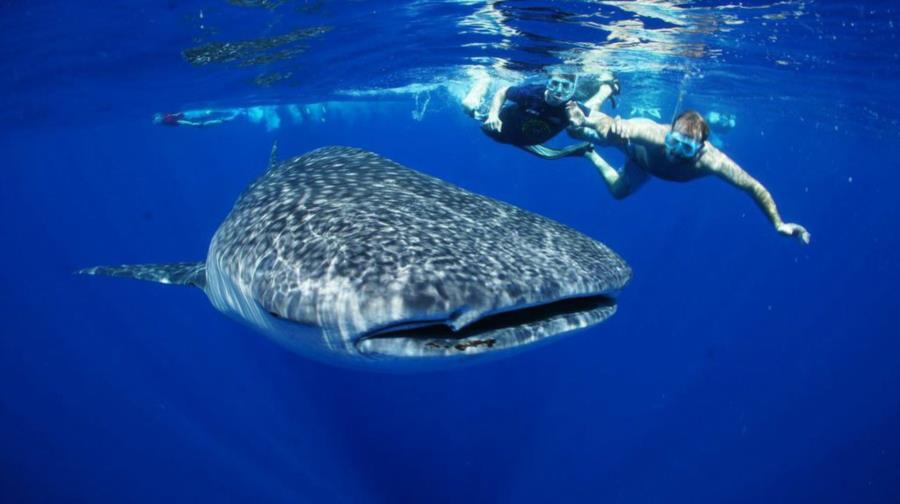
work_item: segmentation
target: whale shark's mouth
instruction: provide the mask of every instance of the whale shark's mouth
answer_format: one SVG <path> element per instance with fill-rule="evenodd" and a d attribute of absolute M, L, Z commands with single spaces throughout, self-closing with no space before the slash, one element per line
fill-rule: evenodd
<path fill-rule="evenodd" d="M 543 304 L 525 306 L 487 314 L 454 331 L 448 320 L 400 321 L 363 334 L 355 344 L 361 354 L 373 357 L 416 357 L 469 355 L 504 349 L 510 349 L 548 339 L 552 336 L 597 324 L 614 314 L 617 306 L 615 298 L 605 293 L 567 298 Z"/>

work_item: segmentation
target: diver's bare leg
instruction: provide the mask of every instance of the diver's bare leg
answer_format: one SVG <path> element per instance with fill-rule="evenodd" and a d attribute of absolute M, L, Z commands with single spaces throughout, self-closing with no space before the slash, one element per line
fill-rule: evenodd
<path fill-rule="evenodd" d="M 584 105 L 590 110 L 591 114 L 599 112 L 603 104 L 614 95 L 620 93 L 620 84 L 612 72 L 608 71 L 602 71 L 599 76 L 601 83 L 597 93 L 584 102 Z M 613 101 L 613 107 L 617 103 Z"/>
<path fill-rule="evenodd" d="M 599 91 L 593 96 L 583 103 L 589 109 L 592 114 L 599 112 L 602 106 L 613 93 L 613 89 L 609 84 L 604 83 L 600 87 Z"/>
<path fill-rule="evenodd" d="M 639 188 L 649 177 L 644 171 L 634 165 L 630 162 L 625 165 L 621 172 L 617 170 L 610 165 L 598 154 L 592 150 L 585 153 L 585 157 L 591 161 L 606 183 L 608 189 L 614 198 L 619 199 L 624 198 Z"/>
<path fill-rule="evenodd" d="M 618 183 L 620 176 L 617 170 L 610 165 L 598 154 L 592 150 L 585 153 L 584 156 L 590 160 L 603 178 L 610 190 Z"/>

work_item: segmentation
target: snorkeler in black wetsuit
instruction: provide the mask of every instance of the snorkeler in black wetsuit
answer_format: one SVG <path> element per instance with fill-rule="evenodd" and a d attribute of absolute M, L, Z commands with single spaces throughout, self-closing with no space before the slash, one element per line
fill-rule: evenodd
<path fill-rule="evenodd" d="M 574 144 L 558 150 L 541 145 L 571 126 L 565 106 L 574 100 L 578 80 L 575 74 L 556 73 L 551 75 L 546 85 L 529 85 L 502 87 L 494 94 L 488 112 L 478 110 L 488 86 L 487 79 L 477 82 L 463 102 L 464 107 L 469 114 L 479 120 L 483 120 L 483 131 L 496 141 L 517 146 L 546 159 L 557 159 L 568 156 L 581 155 L 592 148 L 589 142 Z M 578 105 L 586 112 L 599 108 L 605 99 L 618 91 L 618 84 L 610 75 L 587 102 L 593 106 Z"/>

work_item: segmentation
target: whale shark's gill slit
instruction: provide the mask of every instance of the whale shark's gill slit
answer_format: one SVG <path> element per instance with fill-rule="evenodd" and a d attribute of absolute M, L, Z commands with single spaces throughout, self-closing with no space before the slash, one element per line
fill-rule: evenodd
<path fill-rule="evenodd" d="M 382 327 L 362 336 L 361 340 L 372 339 L 389 339 L 393 338 L 419 340 L 431 343 L 441 340 L 467 340 L 451 346 L 462 351 L 474 346 L 492 348 L 496 342 L 495 338 L 473 339 L 481 335 L 489 335 L 508 328 L 531 325 L 562 316 L 591 312 L 603 308 L 615 307 L 615 298 L 602 294 L 589 296 L 573 297 L 553 302 L 495 313 L 481 318 L 455 331 L 448 325 L 446 320 L 422 321 L 406 321 Z"/>

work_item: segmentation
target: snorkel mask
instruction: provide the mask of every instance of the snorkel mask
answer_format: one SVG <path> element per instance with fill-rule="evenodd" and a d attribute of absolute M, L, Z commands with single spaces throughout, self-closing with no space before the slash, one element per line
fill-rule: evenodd
<path fill-rule="evenodd" d="M 563 104 L 573 99 L 576 87 L 577 77 L 570 78 L 563 76 L 556 75 L 550 77 L 546 85 L 546 90 L 548 101 L 551 100 L 557 104 Z"/>
<path fill-rule="evenodd" d="M 665 148 L 668 156 L 678 158 L 684 160 L 689 160 L 693 159 L 699 155 L 703 147 L 704 143 L 675 131 L 670 131 L 665 138 Z"/>

